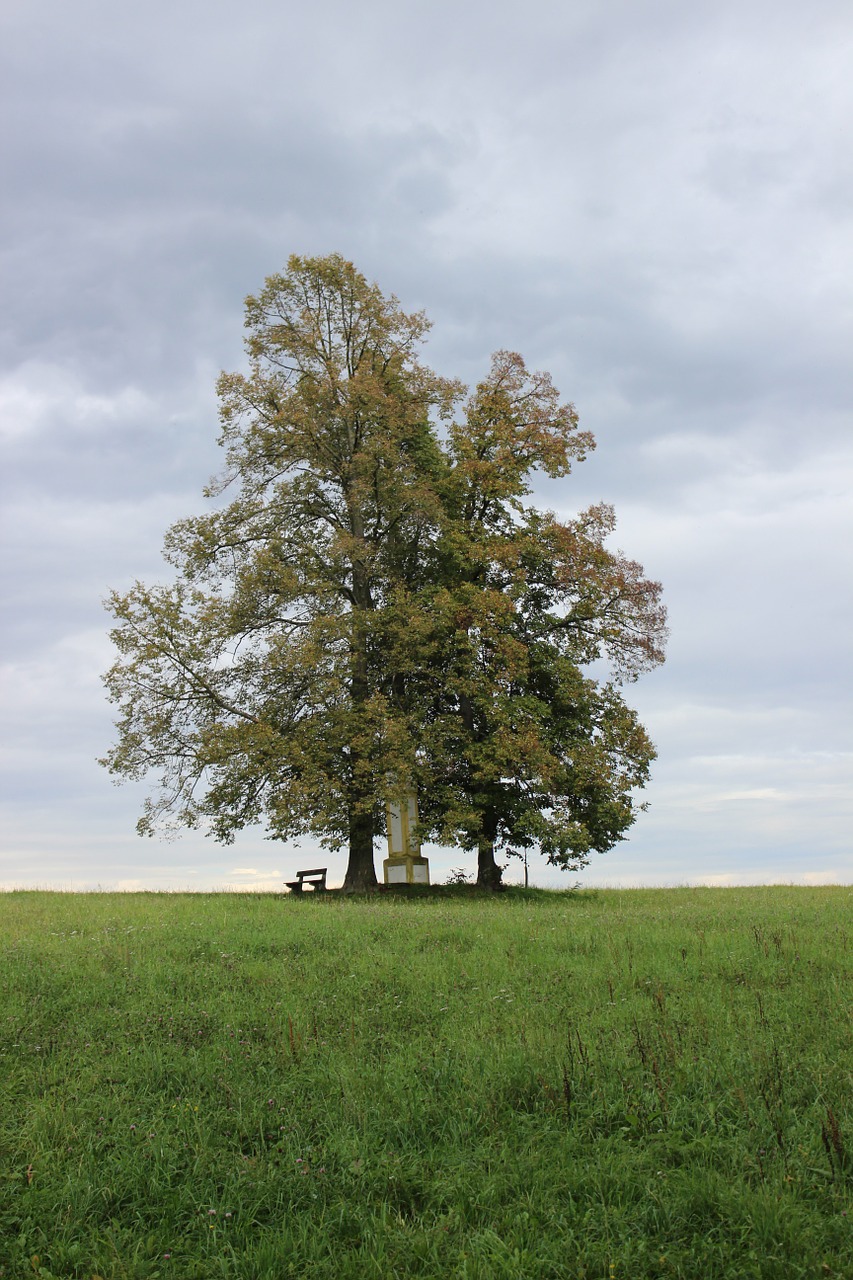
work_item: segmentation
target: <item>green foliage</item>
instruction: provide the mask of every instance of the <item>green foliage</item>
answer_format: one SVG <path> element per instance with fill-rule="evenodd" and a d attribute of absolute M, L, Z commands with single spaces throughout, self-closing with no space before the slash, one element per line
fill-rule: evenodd
<path fill-rule="evenodd" d="M 296 902 L 271 896 L 6 894 L 0 900 L 0 1276 L 118 1280 L 332 1277 L 626 1278 L 791 1279 L 853 1273 L 853 1115 L 849 1055 L 853 946 L 849 888 L 483 894 L 461 887 L 352 900 L 331 894 Z"/>
<path fill-rule="evenodd" d="M 644 579 L 640 566 L 604 547 L 613 526 L 612 509 L 597 505 L 568 523 L 525 504 L 535 470 L 562 477 L 594 444 L 544 373 L 531 373 L 516 353 L 497 352 L 488 376 L 467 399 L 460 384 L 439 377 L 417 358 L 427 324 L 423 315 L 407 315 L 339 256 L 297 259 L 246 303 L 248 373 L 222 374 L 219 384 L 225 471 L 208 492 L 221 502 L 210 514 L 177 523 L 166 537 L 166 555 L 178 575 L 169 587 L 137 586 L 110 599 L 118 659 L 104 679 L 119 712 L 117 743 L 103 761 L 120 778 L 160 774 L 160 790 L 149 802 L 138 828 L 148 835 L 165 822 L 203 826 L 223 842 L 254 821 L 282 840 L 308 833 L 331 846 L 349 843 L 348 890 L 373 886 L 373 842 L 384 826 L 384 802 L 419 787 L 423 835 L 478 849 L 481 885 L 497 883 L 496 846 L 513 853 L 536 846 L 556 865 L 578 866 L 619 839 L 637 816 L 633 792 L 645 783 L 654 749 L 615 684 L 663 660 L 664 619 L 659 584 Z M 581 673 L 597 659 L 610 662 L 614 679 L 603 684 Z"/>
<path fill-rule="evenodd" d="M 613 509 L 600 504 L 567 523 L 525 504 L 533 467 L 564 477 L 594 444 L 590 434 L 578 432 L 574 406 L 562 405 L 547 373 L 530 373 L 517 353 L 497 352 L 489 375 L 467 403 L 464 425 L 450 427 L 450 508 L 453 518 L 444 527 L 439 547 L 447 557 L 434 599 L 442 650 L 449 658 L 441 668 L 442 688 L 434 691 L 432 795 L 441 795 L 443 835 L 479 850 L 481 884 L 498 879 L 493 850 L 500 843 L 512 854 L 537 844 L 550 862 L 574 869 L 585 864 L 591 851 L 611 848 L 636 818 L 632 790 L 644 785 L 655 749 L 613 684 L 583 678 L 582 668 L 600 659 L 609 660 L 617 679 L 631 679 L 662 660 L 666 625 L 659 584 L 643 579 L 641 566 L 605 549 L 605 539 L 614 529 Z"/>

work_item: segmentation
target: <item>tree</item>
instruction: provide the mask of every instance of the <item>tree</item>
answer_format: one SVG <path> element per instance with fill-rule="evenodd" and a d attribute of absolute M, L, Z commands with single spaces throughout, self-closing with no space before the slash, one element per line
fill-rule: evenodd
<path fill-rule="evenodd" d="M 589 433 L 578 432 L 574 407 L 562 404 L 547 374 L 530 374 L 518 354 L 498 352 L 489 375 L 468 401 L 462 423 L 450 425 L 448 445 L 451 467 L 445 481 L 444 519 L 436 551 L 438 564 L 425 613 L 433 619 L 432 658 L 421 663 L 416 679 L 421 685 L 426 812 L 442 840 L 478 851 L 478 885 L 495 888 L 501 880 L 495 849 L 519 856 L 536 845 L 552 864 L 574 870 L 619 840 L 637 816 L 633 792 L 646 782 L 655 748 L 616 686 L 661 662 L 666 631 L 660 584 L 644 578 L 641 566 L 604 546 L 615 525 L 612 508 L 602 504 L 565 523 L 525 503 L 534 468 L 560 478 L 595 445 Z M 613 678 L 598 682 L 582 672 L 602 659 L 610 664 Z"/>
<path fill-rule="evenodd" d="M 565 523 L 525 502 L 534 470 L 563 477 L 594 443 L 544 374 L 530 374 L 519 356 L 502 351 L 455 421 L 465 389 L 436 375 L 417 358 L 428 325 L 422 314 L 407 315 L 342 258 L 297 259 L 245 304 L 249 373 L 221 375 L 219 389 L 226 471 L 207 491 L 221 503 L 212 513 L 180 522 L 166 536 L 166 556 L 177 574 L 170 586 L 136 586 L 110 599 L 118 658 L 104 680 L 119 709 L 118 741 L 103 762 L 119 777 L 160 772 L 160 792 L 147 802 L 138 830 L 149 834 L 166 822 L 205 826 L 223 842 L 247 824 L 261 820 L 276 839 L 311 834 L 329 846 L 349 845 L 345 889 L 374 887 L 373 845 L 384 826 L 384 801 L 417 784 L 421 799 L 421 833 L 478 850 L 478 883 L 498 886 L 497 849 L 513 854 L 537 845 L 554 864 L 574 867 L 618 840 L 637 815 L 632 790 L 644 784 L 654 749 L 614 683 L 662 660 L 664 621 L 659 585 L 645 580 L 640 567 L 604 547 L 614 523 L 611 509 L 600 505 Z M 611 660 L 615 680 L 599 682 L 583 671 L 602 658 Z"/>
<path fill-rule="evenodd" d="M 126 595 L 113 594 L 108 604 L 119 625 L 111 633 L 120 655 L 105 679 L 111 699 L 119 704 L 118 742 L 103 761 L 115 774 L 133 778 L 160 771 L 160 793 L 148 802 L 137 829 L 149 835 L 167 816 L 181 825 L 206 824 L 217 839 L 230 842 L 238 829 L 259 820 L 279 839 L 311 832 L 329 845 L 349 844 L 345 887 L 362 890 L 376 884 L 372 853 L 389 778 L 405 778 L 413 752 L 394 679 L 382 657 L 382 634 L 399 585 L 417 583 L 421 541 L 437 517 L 437 473 L 445 466 L 432 420 L 446 415 L 460 391 L 417 360 L 417 348 L 428 327 L 423 315 L 408 315 L 336 254 L 324 259 L 291 258 L 286 274 L 271 277 L 245 307 L 250 372 L 222 375 L 218 387 L 227 467 L 208 495 L 235 494 L 219 511 L 177 523 L 166 537 L 166 558 L 178 572 L 173 585 L 153 588 L 137 583 Z"/>

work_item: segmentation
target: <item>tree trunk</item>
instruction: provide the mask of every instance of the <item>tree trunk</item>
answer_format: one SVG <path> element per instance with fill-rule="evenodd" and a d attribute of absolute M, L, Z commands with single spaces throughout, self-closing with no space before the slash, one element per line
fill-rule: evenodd
<path fill-rule="evenodd" d="M 349 815 L 349 858 L 343 888 L 346 893 L 366 892 L 376 889 L 377 885 L 374 863 L 374 799 L 369 781 L 372 775 L 368 760 L 354 742 L 350 748 Z M 365 636 L 361 621 L 363 610 L 373 608 L 369 587 L 359 565 L 353 568 L 354 594 L 359 608 L 353 610 L 353 632 L 351 642 L 351 678 L 350 689 L 352 708 L 356 715 L 365 707 L 369 696 L 369 683 Z"/>
<path fill-rule="evenodd" d="M 478 846 L 478 866 L 477 887 L 492 890 L 497 890 L 503 888 L 501 880 L 502 874 L 502 869 L 496 862 L 494 856 L 494 845 L 483 839 Z"/>
<path fill-rule="evenodd" d="M 478 866 L 477 887 L 492 890 L 498 890 L 503 887 L 501 882 L 502 870 L 495 860 L 494 850 L 498 824 L 496 812 L 493 808 L 488 808 L 484 811 L 482 832 L 478 844 Z"/>
<path fill-rule="evenodd" d="M 349 828 L 349 859 L 342 891 L 349 893 L 368 892 L 377 889 L 377 881 L 374 864 L 373 827 L 372 814 L 351 810 Z"/>

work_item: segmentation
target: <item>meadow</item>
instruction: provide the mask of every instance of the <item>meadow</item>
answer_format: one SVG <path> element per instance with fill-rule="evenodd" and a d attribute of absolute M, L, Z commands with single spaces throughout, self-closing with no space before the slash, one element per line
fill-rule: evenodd
<path fill-rule="evenodd" d="M 460 888 L 349 899 L 326 896 L 7 893 L 0 900 L 0 1276 L 124 1280 L 277 1280 L 289 1276 L 351 1280 L 441 1276 L 453 1280 L 853 1277 L 853 888 L 776 888 L 549 892 L 516 890 L 485 898 Z"/>

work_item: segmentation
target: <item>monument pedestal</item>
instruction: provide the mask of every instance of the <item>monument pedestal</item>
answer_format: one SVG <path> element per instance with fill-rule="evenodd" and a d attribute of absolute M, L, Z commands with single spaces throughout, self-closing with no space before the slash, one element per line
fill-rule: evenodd
<path fill-rule="evenodd" d="M 392 856 L 385 859 L 383 863 L 384 881 L 385 885 L 398 884 L 429 884 L 429 864 L 427 858 L 420 856 Z"/>

